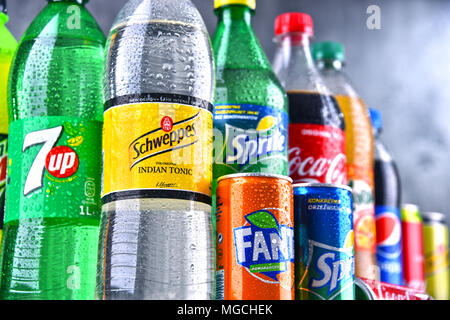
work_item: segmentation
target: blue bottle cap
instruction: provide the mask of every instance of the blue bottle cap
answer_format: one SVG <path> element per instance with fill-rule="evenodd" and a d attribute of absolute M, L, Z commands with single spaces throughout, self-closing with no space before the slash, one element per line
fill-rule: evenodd
<path fill-rule="evenodd" d="M 380 111 L 376 109 L 369 108 L 369 110 L 371 121 L 373 128 L 379 131 L 381 130 L 383 126 L 382 121 L 382 117 Z"/>

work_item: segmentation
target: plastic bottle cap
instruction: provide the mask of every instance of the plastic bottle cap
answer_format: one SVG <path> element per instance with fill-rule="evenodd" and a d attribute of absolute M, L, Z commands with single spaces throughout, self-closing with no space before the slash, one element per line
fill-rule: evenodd
<path fill-rule="evenodd" d="M 313 20 L 311 16 L 305 13 L 300 13 L 293 12 L 289 13 L 285 13 L 278 16 L 275 21 L 275 35 L 279 35 L 285 33 L 294 32 L 298 32 L 305 33 L 310 36 L 313 36 L 314 32 L 313 31 Z"/>
<path fill-rule="evenodd" d="M 229 5 L 243 5 L 247 6 L 251 9 L 254 10 L 256 7 L 256 1 L 254 0 L 215 0 L 214 3 L 214 8 L 217 9 L 217 8 Z"/>
<path fill-rule="evenodd" d="M 382 117 L 380 111 L 379 111 L 376 109 L 369 108 L 370 117 L 373 128 L 374 128 L 377 130 L 381 130 L 382 128 Z"/>
<path fill-rule="evenodd" d="M 5 13 L 3 14 L 7 14 L 7 11 L 6 0 L 0 0 L 0 12 Z"/>
<path fill-rule="evenodd" d="M 343 62 L 345 61 L 345 55 L 344 46 L 338 42 L 327 41 L 323 42 L 314 43 L 311 48 L 313 57 L 316 60 L 337 60 Z"/>
<path fill-rule="evenodd" d="M 79 4 L 83 5 L 87 3 L 88 3 L 89 0 L 46 0 L 49 2 L 59 2 L 64 1 L 75 2 Z"/>

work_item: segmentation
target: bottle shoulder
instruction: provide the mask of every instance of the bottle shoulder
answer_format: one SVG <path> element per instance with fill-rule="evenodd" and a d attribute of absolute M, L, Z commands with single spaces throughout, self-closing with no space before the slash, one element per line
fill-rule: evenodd
<path fill-rule="evenodd" d="M 387 149 L 385 145 L 380 138 L 381 137 L 376 137 L 375 140 L 375 159 L 384 162 L 393 162 L 393 159 L 388 149 Z"/>
<path fill-rule="evenodd" d="M 320 69 L 319 73 L 324 83 L 333 95 L 348 96 L 354 98 L 359 98 L 359 95 L 355 89 L 351 81 L 348 77 L 343 71 L 335 70 L 324 69 Z"/>
<path fill-rule="evenodd" d="M 82 6 L 73 5 L 63 2 L 58 2 L 47 5 L 32 22 L 26 30 L 20 41 L 21 43 L 38 39 L 77 39 L 81 42 L 96 43 L 104 45 L 106 41 L 106 38 L 98 24 L 91 14 Z"/>
<path fill-rule="evenodd" d="M 287 112 L 288 107 L 287 100 L 287 96 L 277 77 L 271 69 L 250 69 L 245 68 L 241 69 L 227 69 L 217 70 L 216 75 L 215 104 L 228 103 L 232 103 L 262 105 L 266 105 L 285 110 Z"/>

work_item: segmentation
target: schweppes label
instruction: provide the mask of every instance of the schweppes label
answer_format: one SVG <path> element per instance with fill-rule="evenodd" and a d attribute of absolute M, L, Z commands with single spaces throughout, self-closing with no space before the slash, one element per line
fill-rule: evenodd
<path fill-rule="evenodd" d="M 147 94 L 121 97 L 110 101 L 106 104 L 104 116 L 103 139 L 103 151 L 104 163 L 102 199 L 103 204 L 117 200 L 147 198 L 173 198 L 199 201 L 211 204 L 212 156 L 212 105 L 206 101 L 189 96 L 161 94 Z"/>

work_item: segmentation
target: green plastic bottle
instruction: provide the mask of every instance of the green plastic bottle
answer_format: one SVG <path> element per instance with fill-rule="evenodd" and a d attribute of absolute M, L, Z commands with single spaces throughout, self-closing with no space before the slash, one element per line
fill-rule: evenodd
<path fill-rule="evenodd" d="M 245 172 L 255 172 L 288 175 L 288 104 L 286 94 L 275 74 L 251 26 L 251 20 L 255 7 L 255 0 L 215 0 L 215 12 L 219 19 L 217 28 L 212 39 L 216 65 L 216 83 L 213 124 L 214 130 L 213 202 L 215 206 L 215 193 L 217 186 L 217 179 L 224 175 Z"/>
<path fill-rule="evenodd" d="M 101 205 L 100 201 L 101 177 L 101 138 L 103 105 L 102 82 L 105 38 L 97 23 L 84 6 L 87 0 L 49 0 L 47 5 L 31 24 L 21 39 L 11 67 L 8 103 L 10 125 L 9 129 L 8 170 L 0 295 L 1 299 L 93 299 L 95 293 L 96 273 Z"/>
<path fill-rule="evenodd" d="M 6 0 L 0 1 L 0 242 L 1 242 L 3 226 L 4 213 L 5 193 L 7 166 L 7 151 L 8 123 L 7 100 L 7 84 L 10 66 L 15 51 L 17 47 L 17 42 L 5 25 L 8 21 L 8 19 L 6 8 Z"/>

